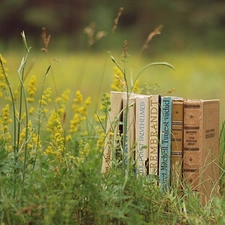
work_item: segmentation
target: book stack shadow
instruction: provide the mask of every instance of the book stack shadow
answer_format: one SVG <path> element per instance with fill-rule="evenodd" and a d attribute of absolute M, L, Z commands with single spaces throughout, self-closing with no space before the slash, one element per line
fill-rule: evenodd
<path fill-rule="evenodd" d="M 102 164 L 102 173 L 105 173 L 113 168 L 113 161 L 121 162 L 126 165 L 133 165 L 135 173 L 139 176 L 150 176 L 155 177 L 160 189 L 164 192 L 168 191 L 171 186 L 178 184 L 180 189 L 189 188 L 197 193 L 203 205 L 210 199 L 217 195 L 219 183 L 219 177 L 220 173 L 219 164 L 219 99 L 206 100 L 198 99 L 188 99 L 170 96 L 152 95 L 144 95 L 122 92 L 111 92 L 110 94 L 111 109 L 107 118 L 106 136 Z"/>

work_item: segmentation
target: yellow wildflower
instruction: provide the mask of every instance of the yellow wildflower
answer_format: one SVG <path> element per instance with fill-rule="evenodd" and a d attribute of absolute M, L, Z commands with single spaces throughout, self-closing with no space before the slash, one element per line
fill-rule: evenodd
<path fill-rule="evenodd" d="M 34 107 L 31 107 L 29 110 L 29 114 L 33 114 L 34 112 Z"/>
<path fill-rule="evenodd" d="M 28 92 L 30 97 L 33 97 L 36 91 L 36 86 L 35 88 L 36 82 L 36 76 L 33 75 L 31 78 L 30 82 L 28 86 Z"/>
<path fill-rule="evenodd" d="M 118 67 L 114 67 L 114 71 L 115 73 L 113 81 L 113 85 L 112 83 L 111 88 L 113 91 L 125 91 L 126 87 L 125 88 L 125 83 L 123 74 L 119 68 Z"/>
<path fill-rule="evenodd" d="M 122 72 L 118 67 L 114 67 L 114 72 L 115 72 L 114 76 L 113 83 L 111 86 L 111 89 L 114 91 L 119 91 L 124 92 L 122 91 L 127 91 L 126 88 L 127 88 L 125 82 L 124 78 L 124 74 Z M 139 86 L 139 80 L 137 80 L 134 84 L 134 86 L 132 88 L 132 92 L 136 93 L 140 93 L 141 91 L 140 87 Z"/>
<path fill-rule="evenodd" d="M 6 108 L 2 108 L 2 122 L 4 133 L 8 131 L 8 124 L 12 123 L 12 119 L 10 119 L 10 117 L 9 104 L 8 104 L 4 107 Z"/>
<path fill-rule="evenodd" d="M 51 146 L 54 146 L 54 150 L 53 153 L 60 161 L 63 159 L 62 156 L 65 150 L 65 147 L 66 139 L 64 135 L 64 130 L 61 123 L 61 119 L 59 115 L 56 111 L 53 111 L 51 114 L 47 124 L 47 129 L 50 133 L 50 136 Z M 46 154 L 48 154 L 47 151 Z"/>
<path fill-rule="evenodd" d="M 81 129 L 82 124 L 82 121 L 85 121 L 87 117 L 87 108 L 91 102 L 91 98 L 90 97 L 86 98 L 83 102 L 83 97 L 80 91 L 76 91 L 76 95 L 73 101 L 72 108 L 74 112 L 73 118 L 70 122 L 70 128 L 69 132 L 72 133 L 74 133 Z"/>
<path fill-rule="evenodd" d="M 52 92 L 50 87 L 48 88 L 43 92 L 42 97 L 40 101 L 41 104 L 47 106 L 49 102 L 50 104 L 52 100 L 51 101 L 51 96 Z"/>
<path fill-rule="evenodd" d="M 101 132 L 98 139 L 97 144 L 98 147 L 101 148 L 104 146 L 105 138 L 105 133 L 103 132 Z"/>
<path fill-rule="evenodd" d="M 80 90 L 76 91 L 76 98 L 74 99 L 74 103 L 78 104 L 82 103 L 83 99 L 83 97 L 80 91 L 78 91 Z"/>
<path fill-rule="evenodd" d="M 14 101 L 16 101 L 19 95 L 19 91 L 17 90 L 15 90 L 13 96 Z"/>

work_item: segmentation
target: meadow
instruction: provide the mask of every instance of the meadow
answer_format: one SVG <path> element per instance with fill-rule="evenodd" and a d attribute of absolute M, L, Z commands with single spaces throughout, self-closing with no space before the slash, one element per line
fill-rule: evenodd
<path fill-rule="evenodd" d="M 109 108 L 108 97 L 102 93 L 109 93 L 116 79 L 114 70 L 115 66 L 107 52 L 66 53 L 56 52 L 34 52 L 26 47 L 24 52 L 10 52 L 2 53 L 1 59 L 3 63 L 0 70 L 1 74 L 1 110 L 0 182 L 1 186 L 0 195 L 0 224 L 173 224 L 224 224 L 225 220 L 224 195 L 224 148 L 225 132 L 221 130 L 221 170 L 220 191 L 217 197 L 211 199 L 205 207 L 201 205 L 196 194 L 187 189 L 181 194 L 178 188 L 179 184 L 163 195 L 159 189 L 148 177 L 136 178 L 132 171 L 125 171 L 115 163 L 114 169 L 105 175 L 101 175 L 101 164 L 105 132 L 105 121 Z M 146 64 L 153 62 L 167 62 L 173 65 L 175 70 L 162 66 L 150 67 L 142 73 L 139 79 L 139 85 L 143 93 L 169 94 L 189 98 L 219 98 L 221 102 L 221 128 L 225 117 L 224 103 L 225 105 L 224 90 L 225 53 L 215 52 L 208 52 L 201 50 L 193 52 L 171 52 L 150 56 L 145 55 L 137 59 L 137 53 L 132 53 L 128 51 L 130 55 L 126 64 L 128 80 L 128 84 Z M 111 53 L 119 62 L 123 50 Z"/>
<path fill-rule="evenodd" d="M 225 53 L 217 51 L 212 52 L 208 52 L 200 49 L 199 51 L 186 51 L 164 52 L 160 54 L 144 55 L 138 59 L 137 52 L 130 53 L 127 64 L 127 70 L 128 76 L 134 78 L 141 69 L 146 65 L 153 62 L 167 62 L 173 65 L 176 70 L 171 70 L 165 67 L 160 66 L 152 67 L 144 71 L 139 80 L 141 89 L 146 93 L 146 86 L 150 87 L 152 93 L 163 94 L 168 94 L 172 90 L 172 94 L 186 98 L 200 98 L 204 99 L 213 98 L 218 98 L 221 102 L 221 121 L 225 116 L 225 111 L 222 106 L 225 104 L 224 94 L 224 86 L 225 82 L 224 75 L 225 67 L 224 63 L 225 57 Z M 51 53 L 47 56 L 41 52 L 31 52 L 28 63 L 28 67 L 33 67 L 29 76 L 36 75 L 37 79 L 37 86 L 41 85 L 42 77 L 51 62 L 52 67 L 52 71 L 46 82 L 46 86 L 50 86 L 55 90 L 52 76 L 54 76 L 57 88 L 54 92 L 55 97 L 67 88 L 73 92 L 79 89 L 86 96 L 92 96 L 93 106 L 97 105 L 101 97 L 102 93 L 109 92 L 114 78 L 114 65 L 110 58 L 107 51 L 103 52 L 79 52 L 71 53 L 55 52 Z M 7 64 L 10 71 L 12 86 L 19 81 L 14 80 L 13 76 L 17 76 L 17 71 L 20 60 L 23 55 L 21 52 L 6 52 L 4 56 L 7 60 Z M 117 50 L 110 53 L 119 61 L 121 59 L 122 49 L 121 52 Z"/>

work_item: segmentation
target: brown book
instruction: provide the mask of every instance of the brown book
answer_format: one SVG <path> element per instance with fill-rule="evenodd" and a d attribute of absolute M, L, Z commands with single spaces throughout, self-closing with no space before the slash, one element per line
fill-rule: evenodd
<path fill-rule="evenodd" d="M 172 102 L 172 145 L 171 154 L 172 158 L 171 167 L 171 185 L 175 187 L 181 187 L 182 173 L 183 152 L 183 99 L 173 99 Z"/>
<path fill-rule="evenodd" d="M 185 186 L 189 184 L 194 191 L 198 192 L 200 199 L 201 203 L 204 204 L 210 199 L 216 195 L 218 190 L 219 180 L 219 100 L 184 100 L 184 142 L 183 146 L 184 152 L 183 173 Z"/>

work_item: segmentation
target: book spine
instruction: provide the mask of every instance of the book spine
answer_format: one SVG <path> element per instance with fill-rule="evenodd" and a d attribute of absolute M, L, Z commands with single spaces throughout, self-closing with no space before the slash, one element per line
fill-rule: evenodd
<path fill-rule="evenodd" d="M 160 188 L 163 192 L 167 191 L 170 184 L 170 179 L 171 159 L 171 142 L 172 122 L 172 98 L 170 97 L 162 97 L 161 100 L 161 113 L 160 134 L 160 141 L 159 162 L 159 180 Z"/>
<path fill-rule="evenodd" d="M 111 169 L 112 165 L 112 161 L 113 153 L 116 147 L 116 138 L 118 134 L 119 128 L 119 122 L 121 118 L 122 103 L 122 99 L 126 96 L 126 93 L 120 92 L 113 92 L 113 90 L 110 94 L 110 101 L 111 105 L 110 107 L 111 109 L 108 116 L 107 120 L 106 131 L 106 135 L 104 149 L 102 163 L 102 167 L 101 172 L 103 173 L 107 172 Z"/>
<path fill-rule="evenodd" d="M 160 96 L 158 95 L 152 95 L 150 96 L 149 97 L 149 174 L 154 175 L 158 175 L 159 159 L 159 128 L 160 130 L 159 123 L 159 112 L 160 106 L 159 108 L 160 100 Z"/>
<path fill-rule="evenodd" d="M 172 159 L 171 164 L 171 185 L 177 186 L 181 187 L 182 174 L 183 154 L 183 124 L 184 116 L 183 118 L 184 110 L 183 105 L 184 107 L 183 100 L 181 100 L 173 99 L 172 104 L 172 148 L 171 155 Z"/>
<path fill-rule="evenodd" d="M 137 166 L 137 174 L 140 175 L 144 175 L 148 174 L 148 167 L 149 169 L 148 162 L 148 131 L 149 107 L 149 101 L 148 96 L 137 96 L 136 99 L 136 145 L 137 143 L 135 158 Z"/>
<path fill-rule="evenodd" d="M 128 98 L 130 99 L 124 98 L 123 101 L 123 134 L 124 156 L 124 160 L 125 164 L 128 164 L 130 159 L 131 160 L 132 160 L 134 155 L 134 149 L 135 131 L 135 113 L 134 109 L 135 99 L 133 98 Z"/>
<path fill-rule="evenodd" d="M 219 170 L 219 100 L 186 100 L 184 103 L 184 163 L 183 167 L 184 173 L 184 184 L 191 186 L 192 190 L 197 191 L 199 195 L 201 204 L 204 204 L 211 198 L 218 194 Z"/>
<path fill-rule="evenodd" d="M 199 100 L 193 101 L 195 100 L 185 100 L 184 103 L 184 141 L 183 145 L 184 153 L 183 173 L 185 186 L 191 185 L 192 190 L 196 191 L 200 191 L 200 171 L 202 158 L 200 149 L 201 147 L 202 137 L 201 133 L 202 129 L 202 114 L 203 106 L 201 101 Z"/>

